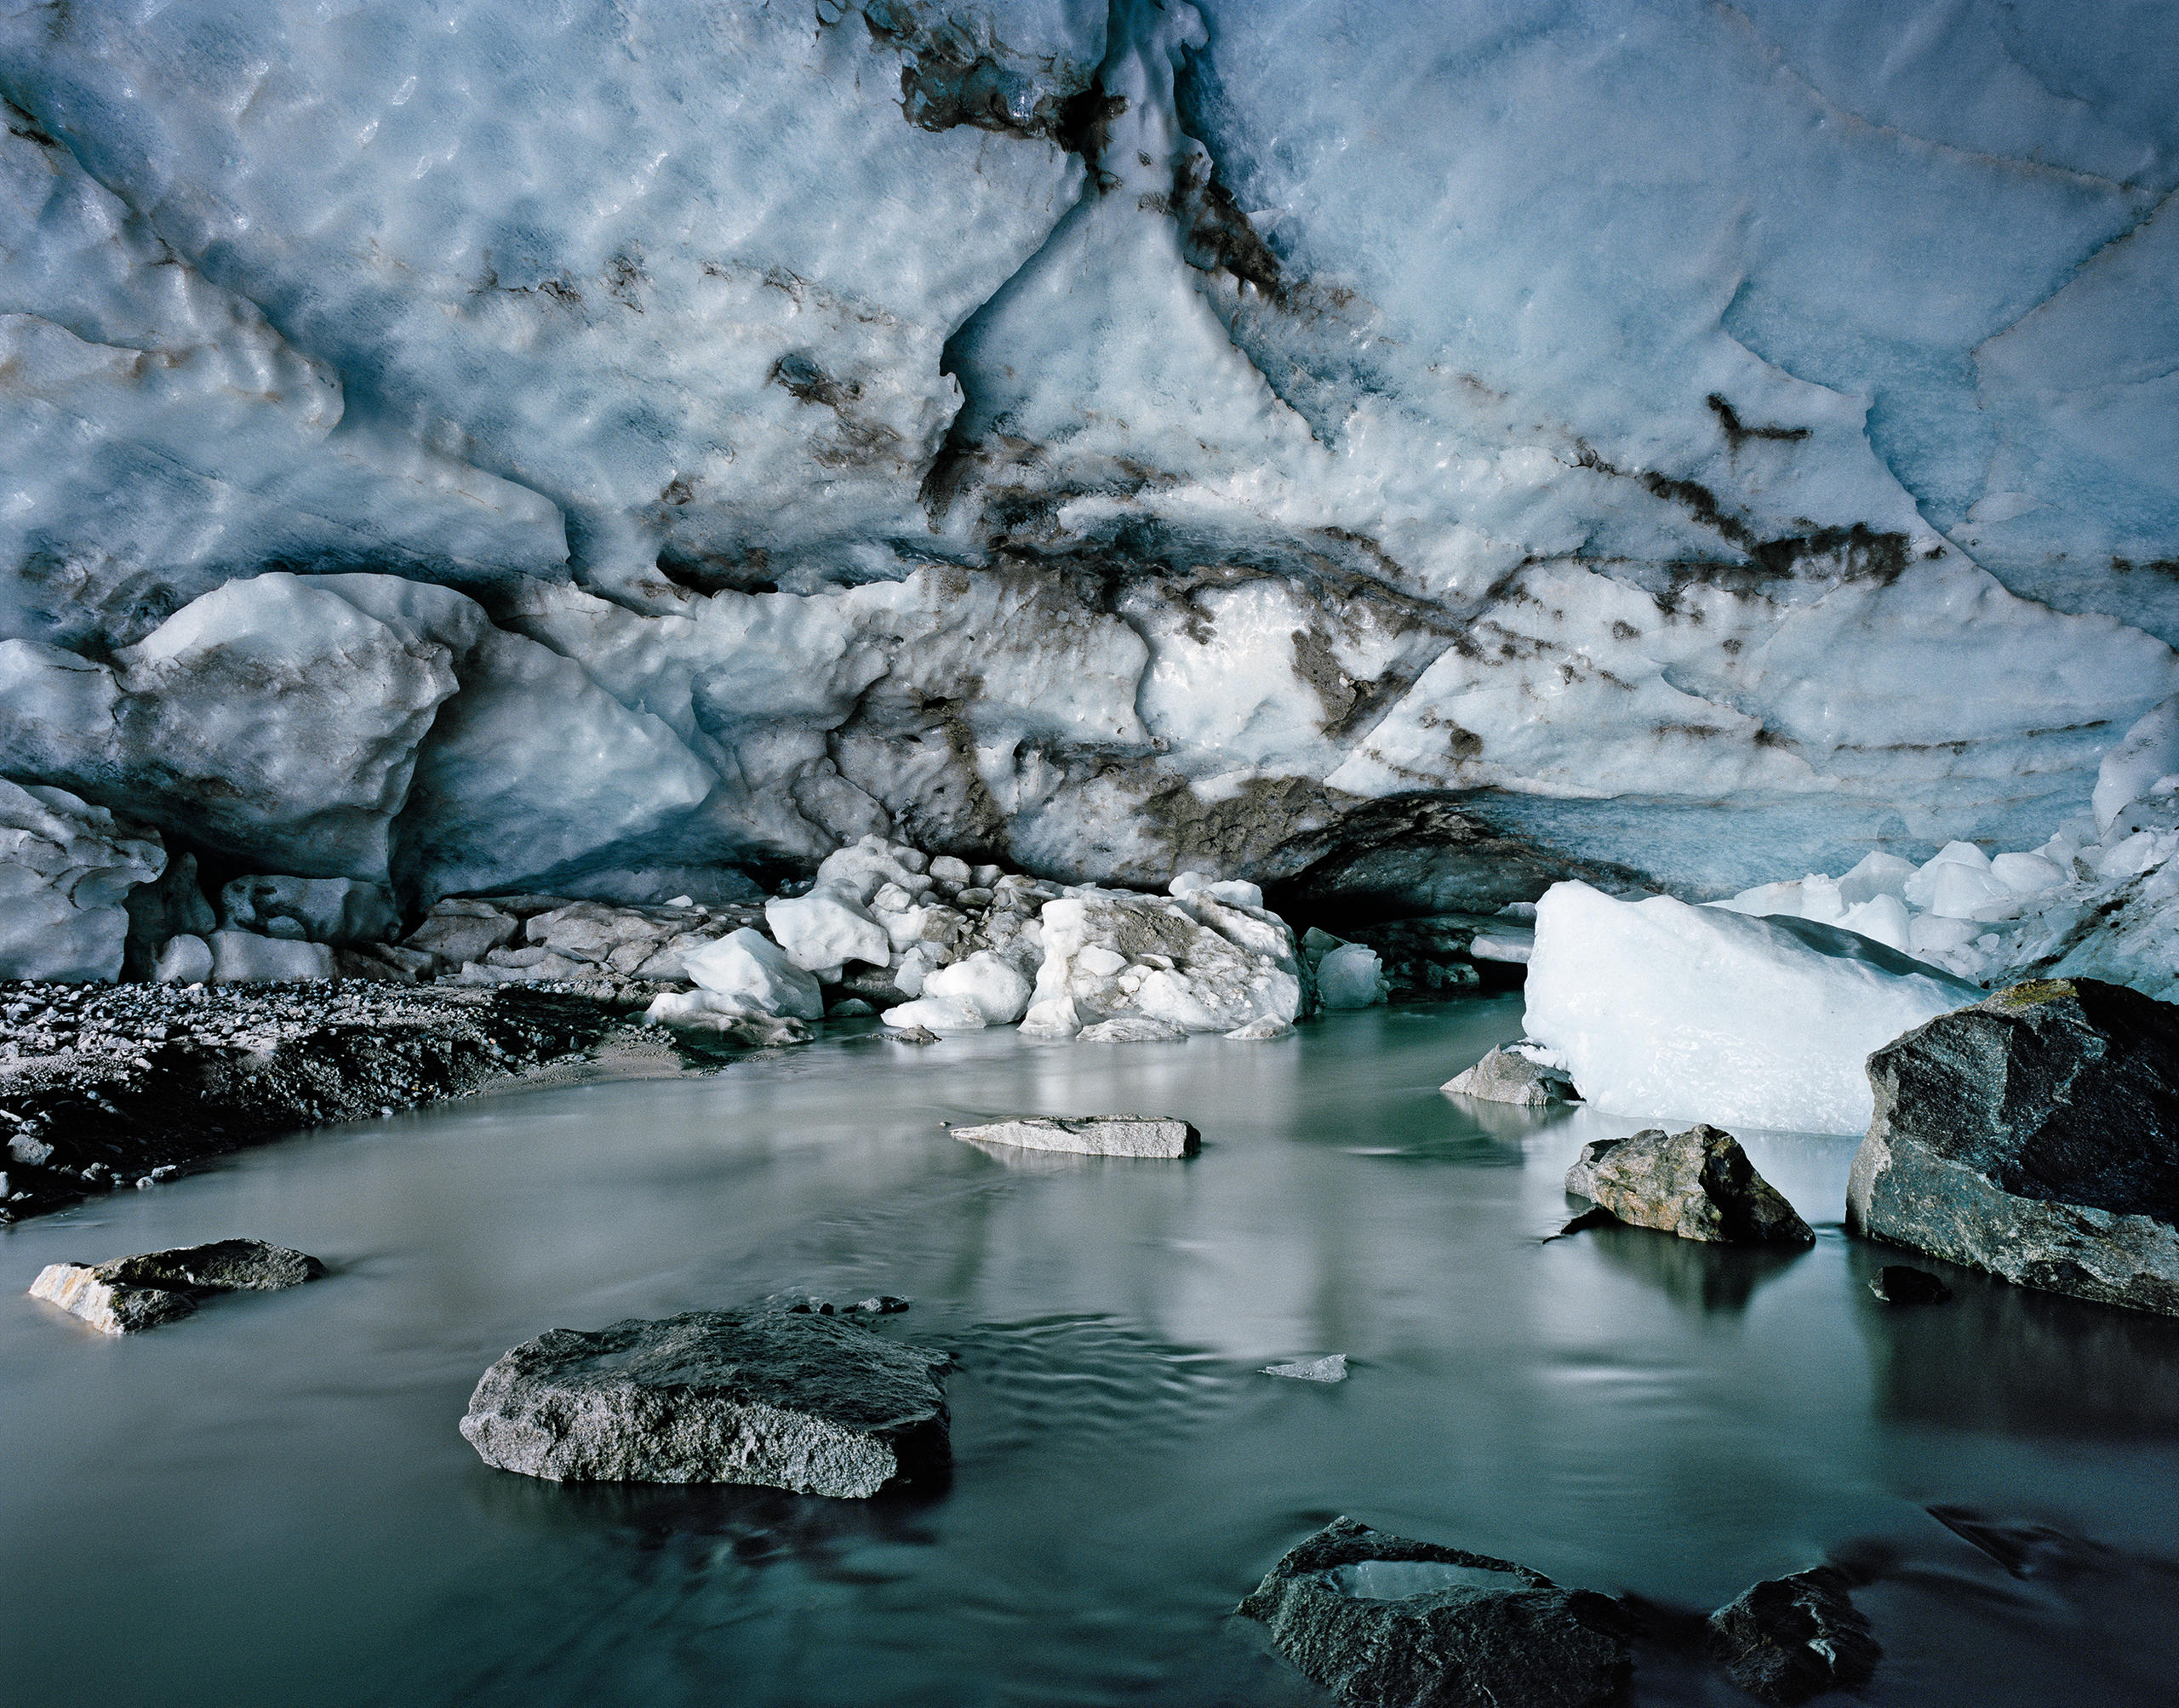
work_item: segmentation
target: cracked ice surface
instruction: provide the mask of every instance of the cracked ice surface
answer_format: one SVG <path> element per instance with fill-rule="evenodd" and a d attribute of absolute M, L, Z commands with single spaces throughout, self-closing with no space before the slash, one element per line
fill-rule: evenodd
<path fill-rule="evenodd" d="M 0 630 L 6 775 L 136 812 L 182 844 L 290 873 L 395 878 L 414 896 L 741 860 L 801 865 L 872 833 L 1083 882 L 1157 886 L 1188 868 L 1275 883 L 1356 843 L 1371 798 L 1443 791 L 1484 831 L 1703 894 L 1963 837 L 2026 848 L 2085 803 L 2102 753 L 2179 683 L 2178 328 L 2170 289 L 2179 167 L 2179 53 L 2158 7 L 1850 3 L 1333 9 L 1309 0 L 723 5 L 176 0 L 150 9 L 0 7 Z M 141 650 L 174 623 L 197 640 L 157 669 Z"/>

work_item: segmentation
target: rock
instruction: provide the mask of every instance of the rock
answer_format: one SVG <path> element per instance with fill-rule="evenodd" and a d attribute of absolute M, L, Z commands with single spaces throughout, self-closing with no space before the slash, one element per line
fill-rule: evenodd
<path fill-rule="evenodd" d="M 949 1458 L 947 1406 L 935 1374 L 948 1361 L 945 1354 L 897 1345 L 839 1316 L 751 1307 L 687 1313 L 661 1321 L 627 1320 L 594 1333 L 556 1329 L 508 1351 L 483 1374 L 460 1427 L 488 1465 L 546 1480 L 748 1483 L 841 1498 L 866 1498 L 897 1478 L 942 1466 Z"/>
<path fill-rule="evenodd" d="M 1813 1244 L 1814 1231 L 1753 1167 L 1732 1134 L 1701 1124 L 1676 1135 L 1650 1128 L 1618 1141 L 1593 1141 L 1569 1173 L 1566 1189 L 1588 1197 L 1623 1221 L 1705 1242 Z"/>
<path fill-rule="evenodd" d="M 237 1238 L 127 1257 L 97 1266 L 100 1277 L 130 1286 L 208 1290 L 279 1290 L 324 1277 L 327 1271 L 322 1261 L 304 1253 L 252 1239 Z"/>
<path fill-rule="evenodd" d="M 1850 1231 L 1999 1275 L 2020 1285 L 2179 1316 L 2179 1008 L 2119 986 L 2080 979 L 2017 984 L 1971 1007 L 1936 1018 L 1873 1053 L 1867 1064 L 1876 1111 L 1850 1173 L 1847 1212 Z"/>
<path fill-rule="evenodd" d="M 775 940 L 794 966 L 812 972 L 830 972 L 833 982 L 846 963 L 853 962 L 879 968 L 888 966 L 892 952 L 887 932 L 857 895 L 821 886 L 798 898 L 776 898 L 765 904 L 765 919 Z"/>
<path fill-rule="evenodd" d="M 793 965 L 778 946 L 753 929 L 744 927 L 701 949 L 683 952 L 681 958 L 687 977 L 706 991 L 745 1001 L 750 1007 L 810 1020 L 822 1019 L 823 1002 L 820 983 L 813 974 Z"/>
<path fill-rule="evenodd" d="M 277 1290 L 323 1277 L 323 1264 L 305 1254 L 250 1239 L 234 1239 L 126 1257 L 94 1265 L 66 1263 L 46 1265 L 29 1289 L 31 1296 L 54 1303 L 105 1334 L 118 1335 L 152 1328 L 195 1312 L 198 1294 L 235 1290 Z"/>
<path fill-rule="evenodd" d="M 1067 1037 L 1105 1020 L 1138 1015 L 1188 1031 L 1229 1031 L 1267 1014 L 1290 1023 L 1302 1010 L 1301 965 L 1291 933 L 1274 914 L 1232 906 L 1206 891 L 1165 900 L 1086 887 L 1044 904 L 1038 923 L 1044 955 L 1023 1028 L 1032 1034 Z"/>
<path fill-rule="evenodd" d="M 1493 1049 L 1473 1066 L 1444 1084 L 1442 1092 L 1519 1106 L 1536 1107 L 1579 1100 L 1579 1094 L 1566 1071 L 1536 1058 L 1548 1053 L 1525 1042 Z"/>
<path fill-rule="evenodd" d="M 937 1043 L 941 1041 L 938 1035 L 919 1025 L 897 1027 L 889 1026 L 884 1036 L 892 1042 L 921 1046 Z"/>
<path fill-rule="evenodd" d="M 1317 965 L 1318 995 L 1325 1008 L 1337 1010 L 1362 1008 L 1387 1002 L 1390 991 L 1389 982 L 1383 977 L 1381 960 L 1376 951 L 1364 944 L 1348 942 L 1330 951 Z"/>
<path fill-rule="evenodd" d="M 1564 1189 L 1570 1195 L 1595 1201 L 1597 1195 L 1596 1168 L 1604 1157 L 1627 1141 L 1621 1139 L 1605 1139 L 1588 1141 L 1583 1145 L 1564 1178 Z"/>
<path fill-rule="evenodd" d="M 221 930 L 213 934 L 209 943 L 214 960 L 213 980 L 220 984 L 330 980 L 335 973 L 332 949 L 324 944 L 264 936 L 251 931 Z"/>
<path fill-rule="evenodd" d="M 1200 1146 L 1200 1133 L 1191 1124 L 1177 1118 L 1127 1115 L 1105 1115 L 1078 1117 L 1015 1117 L 993 1122 L 952 1128 L 952 1135 L 960 1140 L 1044 1151 L 1142 1157 L 1172 1158 L 1196 1155 Z"/>
<path fill-rule="evenodd" d="M 117 1284 L 102 1278 L 96 1267 L 70 1263 L 45 1265 L 33 1282 L 28 1294 L 56 1305 L 106 1334 L 120 1335 L 154 1328 L 193 1313 L 197 1301 L 188 1293 L 156 1288 L 140 1288 Z"/>
<path fill-rule="evenodd" d="M 1275 1041 L 1292 1037 L 1295 1030 L 1293 1025 L 1273 1015 L 1266 1015 L 1222 1035 L 1230 1041 Z"/>
<path fill-rule="evenodd" d="M 1342 1517 L 1289 1551 L 1236 1611 L 1267 1626 L 1273 1642 L 1303 1674 L 1355 1708 L 1602 1708 L 1624 1687 L 1631 1673 L 1627 1622 L 1614 1602 L 1591 1591 L 1563 1590 L 1541 1574 L 1513 1562 L 1382 1533 Z"/>
<path fill-rule="evenodd" d="M 157 879 L 166 863 L 157 835 L 125 828 L 110 813 L 60 789 L 0 783 L 0 979 L 112 981 L 120 976 L 131 922 L 126 905 L 132 887 Z"/>
<path fill-rule="evenodd" d="M 1884 1265 L 1867 1282 L 1871 1292 L 1881 1301 L 1893 1305 L 1912 1305 L 1942 1303 L 1953 1299 L 1952 1290 L 1933 1274 L 1909 1265 Z"/>
<path fill-rule="evenodd" d="M 1265 1367 L 1261 1373 L 1272 1376 L 1322 1383 L 1340 1383 L 1347 1378 L 1347 1361 L 1345 1354 L 1333 1354 L 1313 1361 L 1293 1362 Z"/>
<path fill-rule="evenodd" d="M 1737 1686 L 1764 1702 L 1794 1705 L 1827 1691 L 1856 1689 L 1869 1681 L 1883 1652 L 1847 1594 L 1851 1581 L 1836 1568 L 1821 1567 L 1756 1585 L 1709 1617 L 1706 1648 Z"/>
<path fill-rule="evenodd" d="M 1077 1036 L 1078 1042 L 1088 1043 L 1129 1043 L 1184 1042 L 1189 1035 L 1187 1028 L 1167 1021 L 1141 1015 L 1128 1015 L 1085 1026 Z"/>
<path fill-rule="evenodd" d="M 381 884 L 343 878 L 312 878 L 283 876 L 249 876 L 232 880 L 220 893 L 222 927 L 342 946 L 389 940 L 398 934 L 401 917 L 390 891 Z"/>

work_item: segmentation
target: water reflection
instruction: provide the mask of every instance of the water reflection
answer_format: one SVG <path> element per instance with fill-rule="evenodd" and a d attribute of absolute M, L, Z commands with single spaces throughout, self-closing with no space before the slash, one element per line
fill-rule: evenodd
<path fill-rule="evenodd" d="M 1696 1316 L 1744 1312 L 1757 1291 L 1788 1271 L 1808 1254 L 1805 1248 L 1717 1244 L 1685 1239 L 1667 1233 L 1619 1224 L 1591 1226 L 1567 1237 L 1592 1241 L 1606 1264 L 1658 1289 L 1675 1304 Z"/>
<path fill-rule="evenodd" d="M 1917 1254 L 1856 1244 L 1852 1252 L 1851 1271 L 1862 1282 L 1885 1262 L 1907 1261 L 1940 1273 L 1955 1295 L 1948 1304 L 1890 1308 L 1862 1292 L 1855 1303 L 1855 1322 L 1868 1349 L 1878 1405 L 1890 1420 L 1989 1432 L 2078 1439 L 2172 1439 L 2179 1435 L 2179 1321 L 2031 1291 Z"/>

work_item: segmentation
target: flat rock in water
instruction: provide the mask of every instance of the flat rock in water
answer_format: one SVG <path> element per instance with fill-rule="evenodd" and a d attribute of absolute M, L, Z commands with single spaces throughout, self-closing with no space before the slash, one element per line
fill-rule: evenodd
<path fill-rule="evenodd" d="M 237 1290 L 277 1290 L 323 1277 L 326 1271 L 319 1260 L 302 1253 L 250 1239 L 234 1239 L 129 1256 L 94 1265 L 65 1263 L 47 1265 L 34 1281 L 29 1294 L 59 1305 L 103 1333 L 119 1335 L 156 1327 L 193 1313 L 201 1294 Z"/>
<path fill-rule="evenodd" d="M 1265 1367 L 1261 1373 L 1272 1376 L 1322 1383 L 1344 1382 L 1348 1374 L 1346 1354 L 1333 1354 L 1313 1361 L 1293 1362 Z"/>
<path fill-rule="evenodd" d="M 2084 980 L 2030 981 L 1927 1022 L 1874 1052 L 1867 1063 L 1876 1111 L 1849 1175 L 1848 1226 L 1861 1234 L 1998 1274 L 2017 1284 L 2108 1303 L 2179 1316 L 2179 1008 L 2120 986 Z"/>
<path fill-rule="evenodd" d="M 1741 1688 L 1765 1702 L 1793 1705 L 1828 1691 L 1854 1689 L 1868 1682 L 1882 1654 L 1866 1619 L 1850 1603 L 1848 1577 L 1833 1568 L 1822 1567 L 1756 1585 L 1709 1617 L 1707 1647 L 1712 1658 Z"/>
<path fill-rule="evenodd" d="M 1911 1305 L 1942 1303 L 1951 1300 L 1953 1294 L 1939 1277 L 1927 1271 L 1907 1265 L 1884 1265 L 1868 1282 L 1871 1292 L 1884 1303 L 1896 1305 Z"/>
<path fill-rule="evenodd" d="M 1514 1047 L 1494 1048 L 1471 1068 L 1455 1077 L 1440 1088 L 1446 1093 L 1519 1106 L 1536 1107 L 1579 1100 L 1572 1080 L 1563 1070 L 1542 1065 Z"/>
<path fill-rule="evenodd" d="M 489 1465 L 546 1480 L 744 1483 L 844 1498 L 869 1497 L 895 1478 L 943 1465 L 949 1455 L 947 1405 L 936 1375 L 947 1355 L 895 1343 L 841 1316 L 751 1307 L 692 1312 L 659 1321 L 627 1320 L 596 1332 L 555 1329 L 503 1355 L 480 1380 L 460 1428 Z"/>
<path fill-rule="evenodd" d="M 1707 1242 L 1812 1244 L 1816 1235 L 1787 1201 L 1759 1174 L 1733 1135 L 1704 1124 L 1674 1135 L 1648 1128 L 1622 1140 L 1592 1142 L 1569 1173 L 1566 1189 L 1588 1197 L 1624 1222 Z"/>
<path fill-rule="evenodd" d="M 1382 1533 L 1342 1517 L 1289 1551 L 1236 1611 L 1266 1625 L 1275 1646 L 1304 1674 L 1344 1703 L 1380 1708 L 1415 1704 L 1434 1708 L 1599 1708 L 1615 1699 L 1630 1675 L 1627 1622 L 1613 1602 L 1593 1592 L 1563 1589 L 1541 1574 L 1515 1563 Z"/>
<path fill-rule="evenodd" d="M 1195 1155 L 1200 1148 L 1200 1133 L 1191 1124 L 1177 1118 L 1134 1115 L 1112 1115 L 1077 1117 L 1021 1117 L 950 1129 L 956 1139 L 1044 1151 L 1152 1158 L 1175 1158 Z"/>

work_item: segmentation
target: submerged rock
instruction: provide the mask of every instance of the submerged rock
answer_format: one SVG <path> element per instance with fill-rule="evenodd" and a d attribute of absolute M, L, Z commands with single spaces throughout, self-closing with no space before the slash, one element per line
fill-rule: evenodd
<path fill-rule="evenodd" d="M 1176 1118 L 1127 1114 L 1074 1117 L 1019 1117 L 978 1125 L 952 1128 L 956 1139 L 1044 1151 L 1141 1157 L 1170 1158 L 1195 1155 L 1200 1148 L 1200 1134 L 1192 1124 Z"/>
<path fill-rule="evenodd" d="M 1563 1589 L 1539 1573 L 1512 1562 L 1393 1535 L 1342 1517 L 1290 1550 L 1236 1611 L 1267 1626 L 1273 1643 L 1303 1674 L 1346 1703 L 1380 1708 L 1427 1704 L 1429 1708 L 1593 1708 L 1613 1700 L 1631 1672 L 1626 1623 L 1614 1602 L 1593 1592 Z"/>
<path fill-rule="evenodd" d="M 326 1271 L 321 1261 L 303 1253 L 250 1239 L 230 1240 L 134 1255 L 92 1265 L 63 1262 L 45 1266 L 29 1289 L 30 1295 L 57 1305 L 105 1334 L 118 1335 L 152 1328 L 193 1313 L 200 1294 L 237 1290 L 277 1290 L 323 1277 Z"/>
<path fill-rule="evenodd" d="M 1281 1040 L 1293 1036 L 1295 1029 L 1292 1025 L 1273 1015 L 1266 1015 L 1224 1034 L 1229 1041 L 1256 1042 Z"/>
<path fill-rule="evenodd" d="M 1090 1043 L 1182 1043 L 1189 1035 L 1187 1028 L 1145 1015 L 1130 1014 L 1087 1025 L 1077 1035 L 1078 1042 Z"/>
<path fill-rule="evenodd" d="M 1757 1584 L 1708 1618 L 1707 1647 L 1712 1657 L 1741 1689 L 1765 1702 L 1793 1705 L 1828 1691 L 1856 1688 L 1869 1680 L 1882 1654 L 1867 1623 L 1849 1598 L 1850 1579 L 1835 1568 L 1822 1567 Z"/>
<path fill-rule="evenodd" d="M 1568 1174 L 1567 1190 L 1591 1198 L 1622 1221 L 1713 1243 L 1814 1243 L 1814 1231 L 1754 1168 L 1733 1135 L 1702 1124 L 1677 1135 L 1650 1128 L 1616 1141 L 1593 1141 Z"/>
<path fill-rule="evenodd" d="M 1572 1080 L 1564 1069 L 1537 1059 L 1547 1052 L 1525 1042 L 1493 1049 L 1471 1067 L 1446 1082 L 1440 1089 L 1446 1093 L 1520 1106 L 1538 1107 L 1580 1100 Z"/>
<path fill-rule="evenodd" d="M 1862 1234 L 1998 1274 L 2016 1283 L 2099 1301 L 2179 1316 L 2179 1008 L 2121 987 L 2085 980 L 2039 981 L 2012 986 L 1972 1007 L 1936 1018 L 1874 1052 L 1867 1064 L 1876 1111 L 1849 1175 L 1848 1226 Z"/>
<path fill-rule="evenodd" d="M 1871 1292 L 1882 1302 L 1897 1306 L 1946 1303 L 1953 1297 L 1951 1289 L 1930 1272 L 1907 1265 L 1884 1265 L 1867 1282 Z"/>
<path fill-rule="evenodd" d="M 946 1354 L 897 1344 L 838 1315 L 752 1307 L 688 1313 L 660 1321 L 627 1320 L 592 1333 L 556 1328 L 504 1354 L 480 1380 L 460 1428 L 488 1465 L 546 1480 L 746 1483 L 842 1498 L 869 1497 L 895 1478 L 943 1465 L 949 1457 L 947 1407 L 935 1373 L 949 1362 Z"/>

